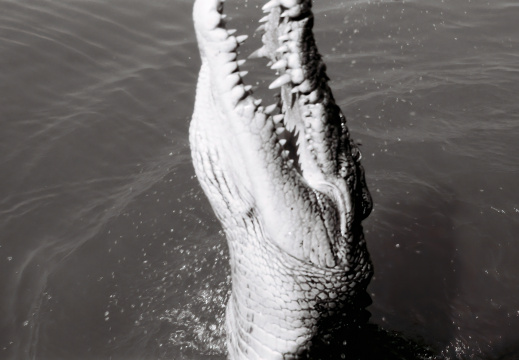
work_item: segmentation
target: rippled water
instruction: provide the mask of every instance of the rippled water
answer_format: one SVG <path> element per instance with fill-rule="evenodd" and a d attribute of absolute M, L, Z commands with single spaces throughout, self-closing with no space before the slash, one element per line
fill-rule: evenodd
<path fill-rule="evenodd" d="M 191 0 L 17 1 L 0 0 L 0 359 L 225 359 L 221 321 L 229 288 L 226 242 L 192 171 L 187 136 L 199 60 L 191 20 Z M 348 117 L 351 130 L 363 143 L 364 163 L 376 206 L 364 226 L 377 273 L 370 287 L 374 303 L 370 308 L 373 323 L 431 345 L 440 359 L 519 359 L 519 197 L 516 189 L 519 178 L 519 35 L 517 28 L 519 5 L 511 0 L 325 1 L 315 2 L 317 43 L 325 57 L 337 100 Z M 251 34 L 261 16 L 254 1 L 243 4 L 231 0 L 227 5 L 231 21 Z M 260 83 L 273 79 L 260 60 L 250 65 Z M 255 39 L 242 52 L 252 49 Z"/>

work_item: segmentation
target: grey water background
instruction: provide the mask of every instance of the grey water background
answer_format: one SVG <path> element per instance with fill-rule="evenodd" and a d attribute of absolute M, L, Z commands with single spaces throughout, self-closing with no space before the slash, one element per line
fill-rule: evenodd
<path fill-rule="evenodd" d="M 225 359 L 223 315 L 230 284 L 225 238 L 193 174 L 187 138 L 188 126 L 194 100 L 199 59 L 191 18 L 192 0 L 118 0 L 16 1 L 0 0 L 0 359 Z M 316 37 L 327 64 L 336 99 L 348 118 L 351 133 L 362 141 L 363 161 L 375 203 L 374 213 L 365 221 L 365 230 L 376 273 L 369 290 L 374 302 L 370 309 L 374 323 L 431 345 L 440 359 L 519 359 L 519 350 L 519 62 L 519 2 L 512 0 L 325 1 L 315 1 Z M 227 1 L 228 20 L 251 35 L 261 15 L 258 2 Z M 249 62 L 252 85 L 264 86 L 275 78 L 260 59 Z M 244 46 L 242 58 L 258 44 L 257 34 Z"/>

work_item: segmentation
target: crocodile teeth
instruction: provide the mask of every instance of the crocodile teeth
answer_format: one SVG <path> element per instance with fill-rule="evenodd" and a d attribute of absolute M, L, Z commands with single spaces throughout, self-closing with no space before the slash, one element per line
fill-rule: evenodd
<path fill-rule="evenodd" d="M 248 37 L 248 35 L 241 35 L 236 37 L 236 40 L 238 44 L 243 44 Z"/>
<path fill-rule="evenodd" d="M 246 60 L 245 59 L 241 59 L 237 61 L 238 66 L 241 66 L 245 64 L 246 62 Z"/>
<path fill-rule="evenodd" d="M 248 74 L 248 71 L 240 71 L 239 74 L 241 78 L 242 78 Z"/>
<path fill-rule="evenodd" d="M 246 92 L 248 92 L 252 89 L 252 85 L 246 85 L 244 88 Z"/>
<path fill-rule="evenodd" d="M 262 99 L 255 99 L 254 102 L 255 106 L 257 106 L 261 105 L 262 101 Z M 250 86 L 251 89 L 252 87 L 253 86 L 248 85 L 249 86 Z"/>
<path fill-rule="evenodd" d="M 265 112 L 266 114 L 271 115 L 277 108 L 277 104 L 272 104 L 270 105 L 265 108 Z"/>
<path fill-rule="evenodd" d="M 237 73 L 233 73 L 233 74 L 228 75 L 225 80 L 225 84 L 228 89 L 230 90 L 236 86 L 241 80 L 239 75 Z"/>
<path fill-rule="evenodd" d="M 304 80 L 304 74 L 302 69 L 295 69 L 293 70 L 292 70 L 290 75 L 291 75 L 292 82 L 295 84 L 299 84 L 303 82 Z"/>
<path fill-rule="evenodd" d="M 279 77 L 273 82 L 269 85 L 269 89 L 273 89 L 278 88 L 290 82 L 291 82 L 291 76 L 288 74 L 284 74 Z"/>
<path fill-rule="evenodd" d="M 234 52 L 227 52 L 221 53 L 220 52 L 219 57 L 223 58 L 221 60 L 226 63 L 234 61 L 236 58 L 237 57 L 236 52 L 232 51 Z"/>
<path fill-rule="evenodd" d="M 287 140 L 285 139 L 280 139 L 279 142 L 283 147 L 287 142 Z"/>
<path fill-rule="evenodd" d="M 296 17 L 300 15 L 302 11 L 302 7 L 301 5 L 298 5 L 291 7 L 283 12 L 280 16 L 283 17 Z"/>
<path fill-rule="evenodd" d="M 312 85 L 310 81 L 311 80 L 306 79 L 300 84 L 299 85 L 300 91 L 304 93 L 309 93 L 312 89 Z"/>
<path fill-rule="evenodd" d="M 268 2 L 262 7 L 262 9 L 264 12 L 268 12 L 270 11 L 275 7 L 279 6 L 280 4 L 279 0 L 272 0 Z"/>
<path fill-rule="evenodd" d="M 235 29 L 228 29 L 227 31 L 228 35 L 232 35 L 236 33 L 237 30 Z"/>
<path fill-rule="evenodd" d="M 220 14 L 214 12 L 210 12 L 212 13 L 206 15 L 205 22 L 208 29 L 213 30 L 217 28 L 220 24 L 222 20 L 222 18 Z"/>
<path fill-rule="evenodd" d="M 280 135 L 286 131 L 287 130 L 283 127 L 279 127 L 275 129 L 276 133 L 276 134 Z"/>
<path fill-rule="evenodd" d="M 283 45 L 277 49 L 276 48 L 276 52 L 280 53 L 284 53 L 289 51 L 289 50 L 288 46 L 284 45 Z"/>
<path fill-rule="evenodd" d="M 283 150 L 281 153 L 282 157 L 286 159 L 287 159 L 290 153 L 288 150 Z"/>
<path fill-rule="evenodd" d="M 301 64 L 299 56 L 295 53 L 291 53 L 288 57 L 288 58 L 287 62 L 289 67 L 295 69 L 297 68 L 301 68 Z"/>
<path fill-rule="evenodd" d="M 235 86 L 231 91 L 231 95 L 235 106 L 246 94 L 246 92 L 243 86 L 239 85 L 237 86 Z"/>
<path fill-rule="evenodd" d="M 265 31 L 266 29 L 265 24 L 262 24 L 258 26 L 254 32 L 256 32 Z"/>
<path fill-rule="evenodd" d="M 316 89 L 310 93 L 308 97 L 310 102 L 312 103 L 316 103 L 319 99 L 320 98 L 320 94 L 318 90 Z"/>
<path fill-rule="evenodd" d="M 250 59 L 266 57 L 268 56 L 268 52 L 267 51 L 263 46 L 252 53 L 247 57 Z"/>
<path fill-rule="evenodd" d="M 278 37 L 279 42 L 282 43 L 287 41 L 291 39 L 290 38 L 287 34 L 283 35 L 282 35 Z"/>
<path fill-rule="evenodd" d="M 297 5 L 301 3 L 301 0 L 280 0 L 281 5 L 282 5 L 287 8 L 290 8 Z"/>
<path fill-rule="evenodd" d="M 267 22 L 269 19 L 269 15 L 267 15 L 263 17 L 258 21 L 261 23 Z"/>
<path fill-rule="evenodd" d="M 286 165 L 290 168 L 292 168 L 294 164 L 294 160 L 293 159 L 289 159 L 286 164 L 288 164 Z"/>
<path fill-rule="evenodd" d="M 234 72 L 238 69 L 238 65 L 237 62 L 236 62 L 232 61 L 234 62 L 229 62 L 224 64 L 222 67 L 222 72 L 226 74 L 230 74 Z"/>
<path fill-rule="evenodd" d="M 284 119 L 284 115 L 282 114 L 277 114 L 279 115 L 274 115 L 273 118 L 274 123 L 277 124 L 282 123 L 280 122 Z"/>
<path fill-rule="evenodd" d="M 279 60 L 271 66 L 271 69 L 276 70 L 280 70 L 286 68 L 287 64 L 286 60 L 282 59 L 280 60 Z"/>

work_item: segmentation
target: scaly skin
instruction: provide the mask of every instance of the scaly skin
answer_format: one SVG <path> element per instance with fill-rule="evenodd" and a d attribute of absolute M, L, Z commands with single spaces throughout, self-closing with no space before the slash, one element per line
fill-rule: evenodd
<path fill-rule="evenodd" d="M 198 178 L 226 234 L 230 251 L 232 278 L 232 294 L 226 309 L 229 359 L 273 359 L 326 358 L 324 347 L 343 343 L 347 334 L 353 333 L 367 318 L 364 308 L 368 304 L 366 288 L 373 273 L 360 222 L 371 212 L 371 199 L 366 186 L 358 148 L 349 136 L 345 118 L 335 103 L 327 81 L 324 64 L 317 50 L 312 32 L 313 20 L 310 0 L 274 0 L 265 5 L 263 47 L 251 56 L 270 58 L 273 68 L 282 74 L 269 88 L 280 88 L 281 101 L 265 108 L 254 98 L 250 87 L 244 85 L 236 50 L 245 37 L 236 37 L 226 29 L 222 18 L 223 4 L 220 0 L 196 0 L 194 7 L 194 21 L 202 60 L 190 133 L 193 161 Z"/>

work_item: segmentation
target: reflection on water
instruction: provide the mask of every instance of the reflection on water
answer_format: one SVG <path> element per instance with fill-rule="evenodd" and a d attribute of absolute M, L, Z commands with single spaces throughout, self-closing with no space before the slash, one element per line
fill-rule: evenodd
<path fill-rule="evenodd" d="M 226 242 L 194 175 L 186 138 L 199 62 L 190 16 L 192 1 L 83 1 L 15 2 L 0 0 L 0 263 L 1 285 L 0 357 L 7 359 L 225 359 L 223 315 L 230 286 Z M 518 143 L 519 39 L 514 32 L 519 6 L 508 1 L 454 0 L 439 2 L 430 0 L 418 2 L 381 1 L 316 2 L 316 37 L 327 62 L 336 98 L 348 116 L 352 132 L 363 141 L 364 162 L 376 207 L 364 226 L 377 273 L 371 286 L 373 322 L 431 345 L 440 358 L 489 359 L 518 357 L 519 323 L 518 264 L 519 203 L 516 192 Z M 227 3 L 230 21 L 251 33 L 260 15 L 254 4 Z M 271 75 L 260 62 L 251 62 L 252 83 L 271 81 Z M 244 53 L 254 48 L 257 36 L 242 48 Z"/>

